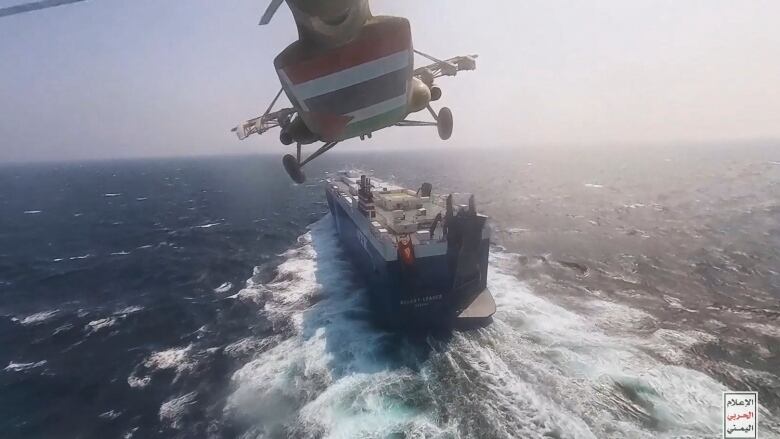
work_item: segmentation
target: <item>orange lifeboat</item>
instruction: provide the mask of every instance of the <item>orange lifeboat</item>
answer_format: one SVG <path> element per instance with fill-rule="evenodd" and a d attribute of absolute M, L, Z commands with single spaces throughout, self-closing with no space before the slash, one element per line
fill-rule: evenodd
<path fill-rule="evenodd" d="M 415 258 L 413 245 L 411 239 L 409 235 L 404 235 L 399 237 L 397 245 L 399 258 L 405 265 L 410 266 L 414 264 Z"/>

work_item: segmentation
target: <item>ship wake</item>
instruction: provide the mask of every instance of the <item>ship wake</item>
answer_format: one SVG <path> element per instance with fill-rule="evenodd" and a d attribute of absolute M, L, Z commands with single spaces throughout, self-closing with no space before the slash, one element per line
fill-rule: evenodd
<path fill-rule="evenodd" d="M 513 275 L 518 256 L 494 247 L 490 261 L 489 286 L 499 307 L 492 326 L 445 336 L 400 336 L 372 327 L 361 285 L 338 242 L 330 215 L 314 224 L 285 255 L 273 281 L 264 284 L 252 279 L 238 297 L 263 297 L 267 314 L 275 326 L 288 328 L 271 344 L 265 344 L 232 377 L 233 390 L 224 409 L 226 416 L 246 428 L 243 437 L 486 437 L 554 437 L 563 438 L 696 436 L 720 434 L 721 384 L 704 374 L 681 366 L 676 356 L 711 337 L 705 333 L 659 330 L 652 316 L 611 302 L 594 301 L 583 304 L 576 312 L 534 291 Z"/>

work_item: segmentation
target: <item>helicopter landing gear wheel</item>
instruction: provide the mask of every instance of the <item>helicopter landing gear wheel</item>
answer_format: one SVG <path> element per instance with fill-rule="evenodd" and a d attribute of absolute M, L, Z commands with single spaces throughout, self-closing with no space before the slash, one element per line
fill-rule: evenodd
<path fill-rule="evenodd" d="M 305 175 L 302 170 L 298 160 L 295 156 L 288 154 L 283 157 L 282 162 L 285 169 L 288 174 L 293 181 L 297 184 L 303 184 L 306 179 Z"/>
<path fill-rule="evenodd" d="M 452 114 L 451 110 L 447 107 L 443 107 L 439 112 L 436 118 L 437 124 L 437 128 L 439 136 L 442 140 L 447 140 L 451 137 L 453 130 L 454 123 Z"/>
<path fill-rule="evenodd" d="M 302 184 L 306 181 L 306 177 L 302 170 L 305 165 L 331 149 L 338 144 L 338 141 L 332 141 L 325 143 L 316 151 L 303 160 L 301 160 L 301 143 L 296 144 L 296 156 L 289 154 L 285 155 L 282 160 L 284 168 L 293 181 L 298 184 Z"/>

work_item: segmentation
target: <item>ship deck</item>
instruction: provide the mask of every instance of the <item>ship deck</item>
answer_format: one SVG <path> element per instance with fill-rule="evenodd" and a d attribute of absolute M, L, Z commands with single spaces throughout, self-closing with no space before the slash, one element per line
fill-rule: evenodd
<path fill-rule="evenodd" d="M 374 200 L 374 217 L 368 218 L 372 234 L 380 238 L 384 237 L 395 242 L 397 237 L 407 235 L 411 238 L 414 245 L 439 242 L 444 239 L 442 227 L 437 227 L 431 237 L 430 229 L 437 215 L 444 212 L 444 208 L 434 196 L 426 197 L 420 196 L 414 191 L 377 180 L 372 180 L 372 193 Z M 328 180 L 331 189 L 335 191 L 356 214 L 366 216 L 357 209 L 359 201 L 358 195 L 360 176 L 349 173 L 340 173 Z"/>

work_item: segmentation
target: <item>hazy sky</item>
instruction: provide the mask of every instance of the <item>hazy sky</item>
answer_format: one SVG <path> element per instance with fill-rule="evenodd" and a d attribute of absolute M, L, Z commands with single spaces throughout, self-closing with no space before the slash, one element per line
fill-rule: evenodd
<path fill-rule="evenodd" d="M 699 142 L 780 137 L 780 1 L 714 0 L 688 1 L 601 0 L 583 1 L 537 1 L 375 0 L 372 5 L 374 13 L 406 16 L 412 23 L 415 48 L 443 57 L 479 52 L 478 70 L 440 81 L 445 94 L 435 107 L 450 106 L 455 114 L 455 133 L 448 143 L 440 142 L 433 128 L 393 128 L 376 134 L 371 142 L 348 141 L 338 148 L 381 148 L 437 146 L 480 147 L 488 145 L 573 144 Z M 276 133 L 239 142 L 228 130 L 240 121 L 260 114 L 280 87 L 271 63 L 274 56 L 296 37 L 290 12 L 283 6 L 269 27 L 256 26 L 267 2 L 248 0 L 93 0 L 79 4 L 0 19 L 0 161 L 233 153 L 259 151 L 284 152 Z M 17 4 L 24 0 L 0 0 L 1 7 Z"/>

